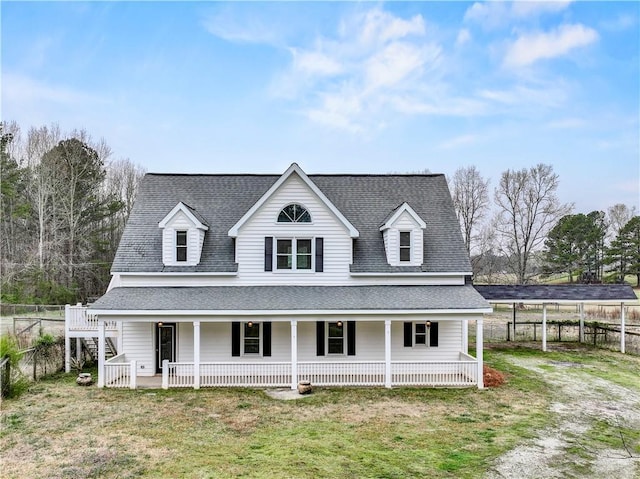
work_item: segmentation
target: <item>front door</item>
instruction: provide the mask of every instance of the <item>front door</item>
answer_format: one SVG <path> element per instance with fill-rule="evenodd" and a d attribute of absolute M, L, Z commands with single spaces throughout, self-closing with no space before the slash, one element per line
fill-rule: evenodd
<path fill-rule="evenodd" d="M 175 362 L 176 338 L 176 323 L 157 323 L 156 328 L 156 373 L 162 373 L 162 360 L 168 360 L 171 362 Z"/>

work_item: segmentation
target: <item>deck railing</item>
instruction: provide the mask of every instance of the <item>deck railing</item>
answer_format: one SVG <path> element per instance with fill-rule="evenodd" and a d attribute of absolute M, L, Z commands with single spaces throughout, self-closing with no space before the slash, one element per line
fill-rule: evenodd
<path fill-rule="evenodd" d="M 292 375 L 291 362 L 257 363 L 221 362 L 202 362 L 200 366 L 199 387 L 289 387 L 292 383 Z M 391 386 L 471 386 L 477 383 L 477 361 L 471 356 L 461 353 L 459 361 L 391 361 Z M 343 361 L 341 362 L 301 362 L 297 363 L 298 381 L 307 380 L 317 386 L 385 386 L 385 361 Z M 164 361 L 163 365 L 162 388 L 195 387 L 194 362 L 172 362 Z"/>
<path fill-rule="evenodd" d="M 136 389 L 137 385 L 137 377 L 136 375 L 137 365 L 135 360 L 127 361 L 126 354 L 119 354 L 110 359 L 105 362 L 104 370 L 105 378 L 104 384 L 106 387 L 117 388 L 125 388 Z"/>
<path fill-rule="evenodd" d="M 66 313 L 66 324 L 67 330 L 74 331 L 98 331 L 98 316 L 88 311 L 87 307 L 80 305 L 68 306 Z M 117 325 L 115 321 L 105 321 L 105 330 L 117 330 Z"/>
<path fill-rule="evenodd" d="M 298 375 L 300 380 L 309 380 L 313 385 L 324 386 L 382 386 L 385 382 L 385 365 L 384 361 L 346 361 L 342 362 L 302 362 L 298 363 Z"/>

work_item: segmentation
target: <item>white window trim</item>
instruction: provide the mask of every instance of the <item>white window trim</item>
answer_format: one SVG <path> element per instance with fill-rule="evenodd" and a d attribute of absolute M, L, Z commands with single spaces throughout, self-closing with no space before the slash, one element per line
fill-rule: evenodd
<path fill-rule="evenodd" d="M 418 321 L 412 323 L 412 348 L 425 348 L 429 349 L 432 348 L 431 344 L 431 339 L 430 328 L 426 327 L 426 321 Z M 416 341 L 416 337 L 417 333 L 416 328 L 417 324 L 425 324 L 425 343 L 423 344 L 418 344 Z M 433 323 L 432 321 L 429 322 Z"/>
<path fill-rule="evenodd" d="M 292 236 L 290 237 L 275 237 L 273 243 L 273 249 L 272 256 L 274 259 L 274 265 L 273 272 L 289 274 L 294 273 L 315 273 L 315 237 L 309 237 L 305 236 L 299 237 Z M 297 269 L 297 240 L 309 240 L 311 243 L 311 265 L 309 269 Z M 292 241 L 292 268 L 288 269 L 282 269 L 278 268 L 278 253 L 277 251 L 278 241 Z"/>
<path fill-rule="evenodd" d="M 245 352 L 245 326 L 249 323 L 246 321 L 241 323 L 241 355 L 251 357 L 263 357 L 263 347 L 262 349 L 263 341 L 263 331 L 262 322 L 252 322 L 254 327 L 258 326 L 259 330 L 258 338 L 259 352 L 257 353 L 249 353 Z"/>
<path fill-rule="evenodd" d="M 174 262 L 177 265 L 185 265 L 189 263 L 189 229 L 175 229 L 173 237 L 174 237 Z M 186 244 L 184 245 L 178 245 L 178 233 L 184 232 L 185 236 Z M 178 248 L 185 248 L 185 261 L 178 260 Z"/>
<path fill-rule="evenodd" d="M 314 225 L 314 216 L 316 215 L 311 215 L 309 208 L 302 203 L 298 202 L 289 202 L 280 208 L 275 218 L 275 222 L 274 224 L 280 227 L 292 226 L 293 225 L 297 226 Z M 311 220 L 310 222 L 279 222 L 278 218 L 281 212 L 288 206 L 292 205 L 294 204 L 300 206 L 306 210 Z"/>
<path fill-rule="evenodd" d="M 326 355 L 334 357 L 347 356 L 347 329 L 345 321 L 326 321 L 325 324 L 326 329 L 325 346 Z M 330 330 L 329 325 L 332 323 L 337 323 L 342 322 L 343 337 L 342 335 L 343 343 L 342 353 L 329 353 L 329 332 Z"/>
<path fill-rule="evenodd" d="M 413 244 L 413 230 L 398 230 L 398 248 L 397 252 L 398 256 L 398 264 L 409 264 L 413 262 L 414 251 Z M 409 233 L 409 246 L 401 246 L 401 238 L 403 233 Z M 401 250 L 409 248 L 409 260 L 401 260 Z"/>

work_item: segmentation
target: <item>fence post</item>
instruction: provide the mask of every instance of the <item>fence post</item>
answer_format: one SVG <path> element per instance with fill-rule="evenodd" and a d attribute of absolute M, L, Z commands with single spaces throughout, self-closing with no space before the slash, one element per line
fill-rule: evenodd
<path fill-rule="evenodd" d="M 510 334 L 510 323 L 507 322 L 506 325 L 507 331 L 506 338 L 507 342 L 509 342 L 511 341 Z"/>

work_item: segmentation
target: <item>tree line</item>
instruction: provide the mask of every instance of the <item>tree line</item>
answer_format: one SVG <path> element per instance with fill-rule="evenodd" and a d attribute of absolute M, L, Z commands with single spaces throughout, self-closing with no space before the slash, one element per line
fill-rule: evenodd
<path fill-rule="evenodd" d="M 63 133 L 57 125 L 31 127 L 24 135 L 16 122 L 2 122 L 0 126 L 0 246 L 1 298 L 3 302 L 61 304 L 87 300 L 103 294 L 110 280 L 110 267 L 121 235 L 134 201 L 139 182 L 145 172 L 141 167 L 126 159 L 115 159 L 111 149 L 103 139 L 95 141 L 84 129 Z"/>
<path fill-rule="evenodd" d="M 493 193 L 493 206 L 490 201 L 489 180 L 483 177 L 475 166 L 462 167 L 456 170 L 449 183 L 456 212 L 477 280 L 490 283 L 510 281 L 525 284 L 552 274 L 566 274 L 570 282 L 622 282 L 628 274 L 635 276 L 636 284 L 640 286 L 640 219 L 635 208 L 617 202 L 605 211 L 573 214 L 573 204 L 561 202 L 556 195 L 560 179 L 551 165 L 539 164 L 530 168 L 503 171 Z"/>

